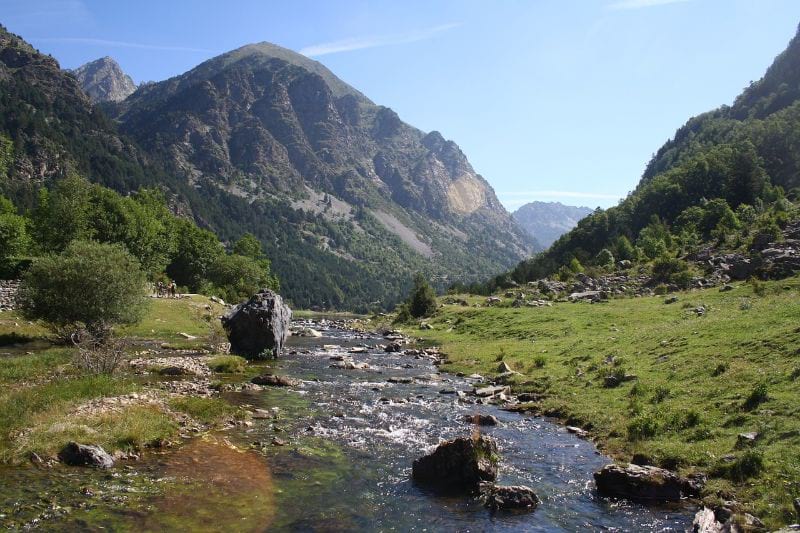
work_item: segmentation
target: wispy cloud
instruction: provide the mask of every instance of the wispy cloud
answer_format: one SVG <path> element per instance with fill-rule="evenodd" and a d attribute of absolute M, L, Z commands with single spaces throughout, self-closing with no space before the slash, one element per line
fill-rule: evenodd
<path fill-rule="evenodd" d="M 671 4 L 687 2 L 691 0 L 621 0 L 607 5 L 606 8 L 613 10 L 632 10 Z"/>
<path fill-rule="evenodd" d="M 64 37 L 62 38 L 32 38 L 29 40 L 33 42 L 50 43 L 84 44 L 107 47 L 115 47 L 167 51 L 210 53 L 215 53 L 218 51 L 204 48 L 164 45 L 132 42 L 90 38 L 78 38 Z"/>
<path fill-rule="evenodd" d="M 308 46 L 301 49 L 300 53 L 309 57 L 316 57 L 329 54 L 401 44 L 417 42 L 429 39 L 441 33 L 460 26 L 460 23 L 450 23 L 405 33 L 379 36 L 356 37 Z"/>

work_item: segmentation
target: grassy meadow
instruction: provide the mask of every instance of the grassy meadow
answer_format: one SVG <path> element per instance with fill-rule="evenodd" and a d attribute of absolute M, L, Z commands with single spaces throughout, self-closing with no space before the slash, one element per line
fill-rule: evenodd
<path fill-rule="evenodd" d="M 461 295 L 471 306 L 444 305 L 429 322 L 434 329 L 405 328 L 407 333 L 440 346 L 448 358 L 444 371 L 496 375 L 501 361 L 520 373 L 508 379 L 515 393 L 531 393 L 529 409 L 587 429 L 605 453 L 627 462 L 636 454 L 650 463 L 686 473 L 701 471 L 710 475 L 705 494 L 707 502 L 736 499 L 746 511 L 762 518 L 771 527 L 797 521 L 791 501 L 800 494 L 800 276 L 775 282 L 737 284 L 732 291 L 711 289 L 677 293 L 678 301 L 667 305 L 664 297 L 621 298 L 602 303 L 555 303 L 550 307 L 511 308 L 509 299 L 495 307 L 485 307 L 483 298 Z M 757 432 L 754 443 L 738 443 L 739 433 Z"/>

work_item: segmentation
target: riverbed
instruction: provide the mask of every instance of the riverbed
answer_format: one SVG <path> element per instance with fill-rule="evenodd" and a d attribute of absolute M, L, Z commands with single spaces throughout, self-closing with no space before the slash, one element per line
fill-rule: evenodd
<path fill-rule="evenodd" d="M 692 510 L 685 507 L 650 507 L 597 497 L 591 474 L 610 461 L 592 445 L 546 419 L 504 411 L 499 406 L 479 404 L 469 394 L 480 381 L 438 373 L 432 357 L 383 352 L 384 338 L 325 327 L 322 338 L 291 338 L 284 356 L 264 370 L 300 380 L 295 387 L 224 393 L 223 398 L 263 414 L 244 425 L 199 437 L 173 449 L 147 454 L 142 461 L 125 463 L 108 472 L 61 467 L 39 470 L 29 467 L 3 469 L 0 497 L 0 524 L 45 529 L 79 528 L 89 530 L 333 531 L 684 531 L 691 526 Z M 501 456 L 498 483 L 510 485 L 526 484 L 535 490 L 543 503 L 533 512 L 525 514 L 490 513 L 477 498 L 437 496 L 410 481 L 411 463 L 444 439 L 469 435 L 477 430 L 498 440 Z M 476 428 L 466 417 L 476 414 L 494 415 L 499 425 Z M 339 359 L 369 364 L 367 369 L 346 369 Z"/>

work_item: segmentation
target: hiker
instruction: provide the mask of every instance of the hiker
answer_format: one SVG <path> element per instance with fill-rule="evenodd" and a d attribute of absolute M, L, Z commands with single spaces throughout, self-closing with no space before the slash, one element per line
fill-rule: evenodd
<path fill-rule="evenodd" d="M 177 297 L 176 296 L 176 284 L 174 280 L 170 282 L 169 287 L 170 296 L 173 298 Z"/>

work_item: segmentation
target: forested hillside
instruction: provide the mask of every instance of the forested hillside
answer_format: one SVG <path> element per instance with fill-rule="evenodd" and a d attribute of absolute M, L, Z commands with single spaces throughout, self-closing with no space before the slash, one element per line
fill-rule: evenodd
<path fill-rule="evenodd" d="M 520 264 L 509 276 L 516 281 L 527 281 L 547 276 L 576 265 L 603 267 L 609 258 L 647 262 L 661 258 L 690 255 L 707 244 L 723 249 L 738 250 L 755 255 L 764 244 L 780 238 L 780 230 L 794 214 L 793 201 L 800 199 L 800 39 L 796 36 L 768 70 L 763 78 L 746 89 L 732 104 L 691 119 L 654 156 L 635 191 L 613 208 L 598 211 L 581 221 L 576 228 L 557 241 L 548 251 Z M 501 275 L 489 285 L 505 284 L 509 278 Z"/>

